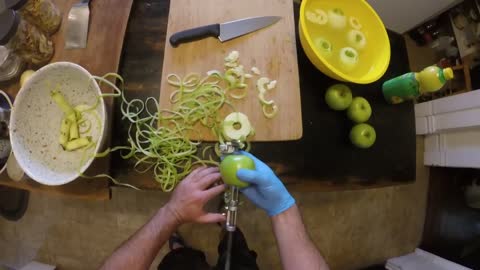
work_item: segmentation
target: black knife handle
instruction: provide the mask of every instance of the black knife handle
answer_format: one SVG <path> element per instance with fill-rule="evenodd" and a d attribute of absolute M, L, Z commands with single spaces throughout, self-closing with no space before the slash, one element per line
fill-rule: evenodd
<path fill-rule="evenodd" d="M 199 40 L 209 37 L 213 37 L 217 38 L 220 34 L 220 24 L 212 24 L 196 28 L 185 30 L 174 34 L 169 38 L 170 43 L 174 48 L 181 44 Z"/>

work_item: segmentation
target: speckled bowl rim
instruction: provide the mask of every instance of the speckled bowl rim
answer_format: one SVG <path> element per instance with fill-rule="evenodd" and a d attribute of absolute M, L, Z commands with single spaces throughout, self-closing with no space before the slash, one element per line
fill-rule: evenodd
<path fill-rule="evenodd" d="M 19 104 L 29 92 L 25 89 L 30 89 L 30 86 L 52 69 L 58 68 L 60 66 L 72 68 L 85 75 L 92 78 L 92 75 L 83 67 L 77 64 L 69 62 L 56 62 L 45 66 L 36 71 L 25 83 L 21 88 L 14 101 L 12 111 L 11 109 L 10 123 L 10 127 L 16 119 L 16 114 L 21 112 L 17 112 L 16 108 Z M 24 154 L 18 152 L 17 144 L 19 143 L 13 133 L 12 129 L 9 129 L 9 134 L 11 142 L 11 147 L 19 165 L 30 178 L 42 184 L 53 186 L 63 185 L 71 182 L 75 180 L 89 168 L 95 158 L 94 156 L 88 159 L 78 172 L 75 172 L 74 176 L 63 179 L 58 178 L 56 182 L 51 182 L 42 178 L 38 178 L 35 172 L 31 171 L 23 164 L 25 161 Z M 106 125 L 106 112 L 104 99 L 102 97 L 100 100 L 101 111 L 100 115 L 101 123 L 99 134 L 99 141 L 95 147 L 94 154 L 98 153 L 99 150 L 102 145 L 101 141 L 104 136 Z M 92 80 L 94 89 L 100 96 L 102 93 L 98 84 L 95 80 Z"/>

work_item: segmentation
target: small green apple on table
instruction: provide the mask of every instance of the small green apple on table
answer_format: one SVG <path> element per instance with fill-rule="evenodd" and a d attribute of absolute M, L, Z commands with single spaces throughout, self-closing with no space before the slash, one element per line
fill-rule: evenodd
<path fill-rule="evenodd" d="M 336 110 L 338 111 L 347 109 L 351 104 L 352 102 L 352 93 L 349 87 L 343 84 L 336 84 L 331 86 L 327 89 L 327 90 L 325 94 L 325 100 L 327 104 L 331 109 Z"/>
<path fill-rule="evenodd" d="M 368 124 L 362 123 L 354 126 L 351 130 L 350 135 L 350 137 L 351 143 L 360 148 L 364 148 L 365 149 L 370 147 L 375 143 L 376 137 L 376 133 L 374 128 Z"/>
<path fill-rule="evenodd" d="M 328 88 L 325 94 L 325 101 L 330 108 L 337 111 L 346 110 L 348 118 L 357 124 L 351 129 L 350 135 L 350 139 L 353 145 L 363 149 L 371 147 L 375 143 L 376 137 L 375 129 L 371 126 L 364 123 L 369 120 L 372 114 L 372 109 L 368 101 L 362 97 L 353 97 L 351 89 L 347 86 L 343 84 L 335 84 Z"/>
<path fill-rule="evenodd" d="M 370 117 L 372 113 L 372 111 L 371 107 L 369 103 L 365 98 L 361 97 L 355 97 L 350 105 L 347 110 L 347 115 L 349 119 L 356 123 L 363 123 L 369 120 Z"/>

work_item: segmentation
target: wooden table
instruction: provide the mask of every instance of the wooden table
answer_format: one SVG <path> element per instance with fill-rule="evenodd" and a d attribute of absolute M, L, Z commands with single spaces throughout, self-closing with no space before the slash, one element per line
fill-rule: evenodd
<path fill-rule="evenodd" d="M 78 0 L 53 0 L 63 16 L 63 22 L 60 28 L 52 37 L 55 47 L 55 51 L 51 63 L 64 61 L 77 63 L 94 75 L 103 75 L 110 72 L 116 72 L 119 66 L 124 37 L 133 0 L 123 0 L 121 7 L 116 0 L 95 1 L 91 3 L 90 8 L 89 34 L 86 48 L 82 49 L 69 50 L 65 48 L 65 36 L 69 10 Z M 58 187 L 43 186 L 31 180 L 16 182 L 11 181 L 5 172 L 0 177 L 0 184 L 30 190 L 38 190 L 85 198 L 110 199 L 110 182 L 108 178 L 83 179 Z M 87 171 L 86 175 L 95 175 L 110 171 L 110 159 L 109 157 L 95 160 Z M 17 80 L 0 84 L 0 88 L 6 91 L 11 97 L 15 97 L 20 88 Z M 112 118 L 113 106 L 113 101 L 110 97 L 105 100 L 107 116 Z M 107 126 L 106 144 L 109 145 L 110 140 L 111 128 Z M 101 87 L 103 93 L 110 93 L 112 89 L 105 87 Z M 113 14 L 105 15 L 108 10 L 113 10 Z"/>
<path fill-rule="evenodd" d="M 355 160 L 363 156 L 356 150 L 350 154 L 346 142 L 341 152 L 337 153 L 329 147 L 328 141 L 323 142 L 320 121 L 334 125 L 333 119 L 341 119 L 341 117 L 323 113 L 325 105 L 321 96 L 322 91 L 314 92 L 306 89 L 316 86 L 323 88 L 334 82 L 313 68 L 306 58 L 302 50 L 298 47 L 300 81 L 302 90 L 302 112 L 304 120 L 304 138 L 298 141 L 271 143 L 255 143 L 251 151 L 273 167 L 282 180 L 288 184 L 290 190 L 307 191 L 323 191 L 374 188 L 408 183 L 415 180 L 415 143 L 413 105 L 405 104 L 394 109 L 400 112 L 392 117 L 394 121 L 401 121 L 398 131 L 385 131 L 400 138 L 400 145 L 395 145 L 387 140 L 379 140 L 379 147 L 371 151 L 355 165 Z M 126 82 L 126 97 L 133 98 L 159 97 L 159 92 L 168 17 L 169 1 L 161 0 L 139 0 L 134 2 L 125 40 L 120 71 Z M 150 173 L 140 175 L 134 172 L 131 164 L 114 155 L 111 161 L 112 175 L 118 180 L 130 183 L 144 189 L 160 189 Z M 408 59 L 403 37 L 389 33 L 393 50 L 398 53 L 392 56 L 391 64 L 384 78 L 388 78 L 408 72 Z M 118 102 L 115 102 L 112 141 L 112 146 L 125 144 L 128 125 L 122 121 Z M 74 190 L 77 197 L 89 197 L 89 194 L 81 191 L 88 183 L 83 180 L 76 180 L 75 186 L 55 188 L 55 193 L 71 195 Z M 378 88 L 382 81 L 368 86 L 351 85 L 355 94 L 367 93 L 365 88 Z M 384 125 L 388 120 L 381 113 L 375 116 L 375 124 Z M 31 190 L 44 190 L 50 193 L 49 187 L 36 185 L 27 187 Z M 379 113 L 393 109 L 384 105 L 378 105 Z M 384 164 L 367 164 L 372 157 Z M 380 103 L 378 94 L 366 96 Z M 12 186 L 26 188 L 21 184 L 8 184 Z M 392 156 L 387 156 L 387 150 L 393 150 Z M 342 133 L 348 125 L 341 124 Z M 394 125 L 383 127 L 395 130 Z M 339 164 L 335 169 L 331 164 Z M 337 161 L 347 160 L 345 164 Z M 345 152 L 350 155 L 345 158 Z M 323 116 L 316 116 L 321 112 Z M 298 17 L 298 4 L 296 15 Z"/>

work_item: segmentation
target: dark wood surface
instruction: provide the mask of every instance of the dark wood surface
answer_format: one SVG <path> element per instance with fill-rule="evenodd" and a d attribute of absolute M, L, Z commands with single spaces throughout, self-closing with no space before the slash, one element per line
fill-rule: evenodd
<path fill-rule="evenodd" d="M 378 140 L 371 149 L 365 150 L 355 149 L 348 140 L 349 131 L 352 125 L 343 113 L 334 112 L 328 109 L 323 98 L 325 89 L 336 81 L 325 76 L 310 64 L 297 40 L 301 90 L 304 136 L 300 141 L 265 143 L 254 143 L 252 149 L 253 153 L 271 165 L 283 180 L 294 190 L 337 190 L 379 187 L 407 183 L 415 180 L 415 134 L 413 104 L 409 103 L 393 106 L 384 101 L 381 92 L 381 84 L 387 79 L 409 72 L 407 54 L 403 37 L 389 32 L 392 49 L 391 63 L 385 75 L 376 83 L 368 85 L 351 85 L 354 95 L 366 97 L 371 103 L 373 108 L 373 115 L 369 123 L 376 128 Z M 158 97 L 163 59 L 163 53 L 168 15 L 169 1 L 135 1 L 133 9 L 133 13 L 128 27 L 120 72 L 125 77 L 127 98 L 135 98 Z M 117 157 L 112 158 L 113 175 L 120 180 L 148 189 L 155 189 L 159 188 L 150 174 L 139 175 L 131 171 L 133 166 Z M 127 125 L 121 120 L 117 102 L 114 126 L 114 144 L 125 144 Z M 298 18 L 298 4 L 294 15 Z"/>

